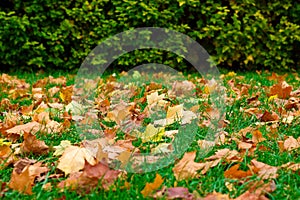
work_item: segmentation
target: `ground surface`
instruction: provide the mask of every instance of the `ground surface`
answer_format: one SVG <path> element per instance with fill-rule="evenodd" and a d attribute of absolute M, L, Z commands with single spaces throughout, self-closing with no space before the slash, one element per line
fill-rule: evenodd
<path fill-rule="evenodd" d="M 177 198 L 190 199 L 274 199 L 296 199 L 300 197 L 300 125 L 300 79 L 298 74 L 280 75 L 268 72 L 252 72 L 241 74 L 230 72 L 222 75 L 226 92 L 224 117 L 214 107 L 214 103 L 209 100 L 215 87 L 213 80 L 205 80 L 195 75 L 188 76 L 188 81 L 179 81 L 169 89 L 160 84 L 149 81 L 137 86 L 134 81 L 126 83 L 117 80 L 126 77 L 125 73 L 106 77 L 98 82 L 95 102 L 92 103 L 92 112 L 87 114 L 82 112 L 84 104 L 71 100 L 75 76 L 64 73 L 55 73 L 51 76 L 41 73 L 7 75 L 1 73 L 0 80 L 0 197 L 4 199 L 115 199 L 137 199 L 150 198 L 173 199 Z M 177 131 L 184 120 L 188 126 L 194 122 L 198 127 L 188 131 L 193 137 L 185 152 L 167 166 L 148 173 L 138 173 L 139 159 L 131 160 L 132 156 L 147 153 L 157 158 L 174 151 L 173 141 L 180 136 Z M 92 124 L 96 122 L 98 126 L 89 128 L 87 134 L 94 136 L 86 141 L 75 125 Z M 197 103 L 184 108 L 180 103 L 186 92 L 192 92 L 187 101 Z M 158 111 L 164 111 L 160 116 L 165 122 L 153 117 Z M 213 138 L 206 137 L 207 130 L 213 130 Z M 119 101 L 120 95 L 126 96 L 128 102 Z M 128 166 L 133 167 L 132 171 L 124 170 Z M 156 160 L 149 160 L 149 167 L 154 161 L 154 168 Z M 213 123 L 214 118 L 218 118 L 218 124 Z M 89 88 L 88 83 L 84 88 Z M 203 149 L 207 150 L 205 155 Z"/>

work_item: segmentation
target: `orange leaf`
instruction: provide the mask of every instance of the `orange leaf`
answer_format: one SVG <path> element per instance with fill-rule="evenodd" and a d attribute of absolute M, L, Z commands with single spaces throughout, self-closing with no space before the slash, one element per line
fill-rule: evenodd
<path fill-rule="evenodd" d="M 18 171 L 15 168 L 13 171 L 9 185 L 10 188 L 16 190 L 20 192 L 23 192 L 30 195 L 32 194 L 32 187 L 34 182 L 34 178 L 36 177 L 30 176 L 29 170 L 29 166 L 26 166 L 20 174 L 16 172 Z"/>
<path fill-rule="evenodd" d="M 270 88 L 270 93 L 267 95 L 270 96 L 276 95 L 279 97 L 277 98 L 285 99 L 289 97 L 292 90 L 293 89 L 292 86 L 288 85 L 289 84 L 284 81 L 283 81 L 279 83 L 274 85 Z"/>
<path fill-rule="evenodd" d="M 249 176 L 253 175 L 251 174 L 253 173 L 249 170 L 245 171 L 241 170 L 239 170 L 240 164 L 237 164 L 231 167 L 227 170 L 224 172 L 224 176 L 227 178 L 239 179 L 242 178 Z"/>
<path fill-rule="evenodd" d="M 152 182 L 154 183 L 146 183 L 146 185 L 142 191 L 141 192 L 141 193 L 145 198 L 149 196 L 149 194 L 150 194 L 157 190 L 162 184 L 164 180 L 163 179 L 159 174 L 156 174 L 156 177 L 154 181 Z"/>

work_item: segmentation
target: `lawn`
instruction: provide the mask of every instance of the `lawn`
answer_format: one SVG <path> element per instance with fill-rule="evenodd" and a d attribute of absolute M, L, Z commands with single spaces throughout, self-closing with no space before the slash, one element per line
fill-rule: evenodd
<path fill-rule="evenodd" d="M 213 81 L 204 79 L 194 73 L 185 76 L 188 81 L 178 81 L 169 88 L 158 82 L 147 81 L 137 84 L 136 78 L 143 78 L 144 74 L 134 73 L 133 77 L 125 73 L 114 73 L 90 84 L 97 84 L 92 109 L 88 108 L 88 114 L 84 103 L 72 99 L 73 85 L 77 75 L 64 72 L 0 74 L 0 199 L 7 199 L 177 199 L 298 199 L 300 195 L 300 78 L 298 73 L 278 74 L 266 71 L 252 72 L 233 72 L 223 71 L 221 76 L 227 94 L 224 99 L 225 113 L 216 110 L 210 98 L 214 89 Z M 149 161 L 145 163 L 138 159 L 140 154 L 149 155 Z M 79 131 L 80 126 L 88 127 L 87 132 Z M 160 81 L 167 79 L 166 75 L 159 74 Z M 214 123 L 214 116 L 218 116 L 218 123 Z M 183 99 L 187 101 L 187 106 L 182 106 Z M 172 155 L 164 160 L 164 155 Z M 84 88 L 89 89 L 88 81 Z M 213 138 L 207 136 L 209 132 Z M 81 94 L 86 94 L 84 89 Z"/>

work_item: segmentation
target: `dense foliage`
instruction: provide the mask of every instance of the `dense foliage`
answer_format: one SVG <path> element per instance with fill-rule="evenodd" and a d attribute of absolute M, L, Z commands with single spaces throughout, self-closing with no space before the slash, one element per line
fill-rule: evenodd
<path fill-rule="evenodd" d="M 296 68 L 300 63 L 300 4 L 296 1 L 285 0 L 281 1 L 273 0 L 269 1 L 263 0 L 232 0 L 228 1 L 214 0 L 149 0 L 145 1 L 127 0 L 75 0 L 71 1 L 49 0 L 1 0 L 0 11 L 0 53 L 1 67 L 28 68 L 50 68 L 77 69 L 89 52 L 99 43 L 110 36 L 135 27 L 161 27 L 173 29 L 186 34 L 199 42 L 212 55 L 219 66 L 248 69 L 285 69 Z M 187 65 L 174 55 L 164 52 L 142 51 L 133 52 L 123 56 L 113 63 L 126 68 L 144 62 L 157 62 L 167 64 L 179 68 L 183 68 Z"/>

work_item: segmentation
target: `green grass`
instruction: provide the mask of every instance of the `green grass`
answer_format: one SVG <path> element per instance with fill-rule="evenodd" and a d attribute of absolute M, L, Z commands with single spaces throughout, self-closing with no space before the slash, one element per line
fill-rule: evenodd
<path fill-rule="evenodd" d="M 105 191 L 100 187 L 87 194 L 79 193 L 66 189 L 62 191 L 54 187 L 51 191 L 46 191 L 41 188 L 47 182 L 56 183 L 66 178 L 54 179 L 49 179 L 35 184 L 33 188 L 33 195 L 24 195 L 10 189 L 2 195 L 1 199 L 57 199 L 61 198 L 72 199 L 144 199 L 141 192 L 146 183 L 152 182 L 155 177 L 155 172 L 140 174 L 127 173 L 126 180 L 119 179 L 109 191 Z M 201 175 L 197 178 L 186 181 L 176 181 L 172 169 L 174 164 L 156 171 L 165 179 L 163 185 L 167 187 L 180 186 L 188 188 L 190 192 L 196 191 L 201 196 L 206 196 L 214 191 L 228 194 L 233 198 L 238 196 L 247 190 L 247 183 L 255 182 L 258 178 L 254 176 L 249 179 L 245 184 L 241 184 L 236 180 L 224 178 L 224 172 L 234 164 L 221 163 L 210 169 L 205 175 Z M 243 162 L 245 167 L 252 158 L 273 166 L 279 166 L 288 162 L 300 163 L 299 149 L 289 152 L 281 152 L 277 143 L 278 139 L 283 140 L 285 136 L 293 136 L 297 139 L 300 135 L 300 127 L 298 122 L 290 125 L 281 124 L 278 128 L 278 138 L 267 138 L 266 125 L 259 128 L 267 140 L 260 143 L 264 148 L 264 150 L 256 150 L 253 155 L 245 155 Z M 289 170 L 281 169 L 278 172 L 278 178 L 274 179 L 277 187 L 275 191 L 266 196 L 270 199 L 297 199 L 300 195 L 300 179 L 299 172 L 293 172 Z M 224 129 L 231 135 L 236 133 L 240 130 L 260 121 L 252 116 L 247 116 L 239 109 L 252 107 L 247 104 L 248 96 L 235 101 L 232 105 L 226 105 L 226 119 L 231 123 Z M 275 83 L 266 79 L 271 73 L 263 73 L 260 75 L 254 72 L 239 72 L 237 76 L 244 76 L 240 81 L 235 78 L 236 82 L 250 84 L 251 86 L 249 91 L 250 95 L 261 92 L 259 99 L 262 102 L 261 109 L 270 110 L 270 106 L 265 91 L 262 86 L 270 86 Z M 43 140 L 48 146 L 52 147 L 57 145 L 63 140 L 70 140 L 72 144 L 80 142 L 80 138 L 73 124 L 70 129 L 65 132 L 58 134 L 37 134 L 37 138 Z M 67 85 L 74 84 L 74 77 L 64 72 L 60 72 L 52 74 L 34 73 L 22 73 L 18 72 L 15 74 L 18 78 L 25 79 L 27 83 L 33 84 L 40 79 L 51 75 L 54 77 L 66 76 L 68 79 Z M 40 156 L 28 154 L 21 155 L 21 157 L 26 157 L 47 163 L 50 169 L 49 175 L 57 172 L 55 164 L 58 158 L 53 157 L 53 151 L 46 155 Z M 0 170 L 0 183 L 7 183 L 9 182 L 13 167 L 9 166 Z M 237 144 L 234 142 L 229 142 L 220 146 L 215 146 L 206 156 L 212 155 L 216 151 L 224 148 L 237 149 Z M 188 149 L 188 151 L 198 150 L 197 140 L 202 138 L 204 129 L 198 129 L 195 140 Z M 294 88 L 300 87 L 299 81 L 296 80 L 294 76 L 290 75 L 286 79 L 289 84 L 294 86 Z M 12 103 L 19 103 L 20 106 L 32 104 L 30 99 L 16 99 Z M 235 191 L 229 191 L 225 184 L 227 182 L 232 183 L 235 187 Z M 131 184 L 129 189 L 122 189 L 124 185 L 125 180 Z M 223 85 L 228 86 L 227 81 L 235 77 L 226 77 Z M 7 98 L 7 94 L 0 94 L 0 99 Z M 144 90 L 135 98 L 142 98 Z M 118 132 L 117 136 L 122 139 L 122 132 Z M 197 155 L 197 161 L 204 159 Z M 151 119 L 146 119 L 145 123 L 151 122 Z M 228 89 L 228 96 L 232 92 Z M 48 89 L 54 85 L 48 85 Z"/>

